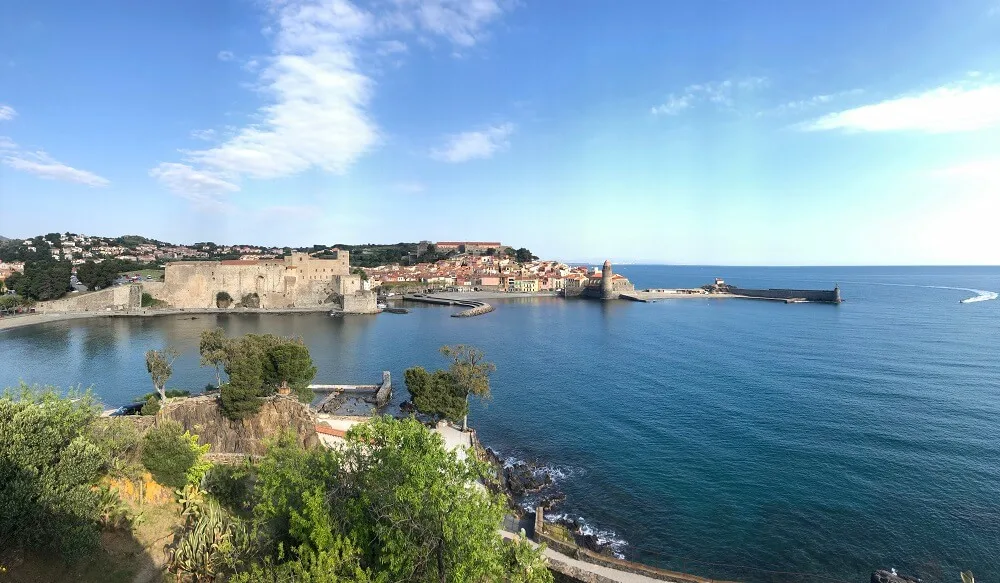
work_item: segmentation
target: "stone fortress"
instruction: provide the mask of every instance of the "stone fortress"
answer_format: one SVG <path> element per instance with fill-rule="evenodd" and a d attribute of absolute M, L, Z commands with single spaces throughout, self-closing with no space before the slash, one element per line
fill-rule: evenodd
<path fill-rule="evenodd" d="M 166 265 L 163 283 L 143 283 L 144 291 L 174 308 L 191 309 L 207 309 L 228 306 L 218 300 L 223 291 L 228 295 L 232 304 L 264 309 L 308 308 L 326 305 L 338 306 L 346 313 L 376 313 L 377 309 L 375 293 L 365 289 L 361 276 L 350 272 L 349 251 L 333 250 L 334 258 L 317 258 L 305 253 L 295 252 L 282 258 L 255 260 L 193 261 L 170 262 Z"/>

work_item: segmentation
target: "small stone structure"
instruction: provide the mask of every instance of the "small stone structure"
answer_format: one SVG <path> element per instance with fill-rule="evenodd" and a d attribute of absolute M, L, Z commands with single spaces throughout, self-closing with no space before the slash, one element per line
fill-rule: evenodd
<path fill-rule="evenodd" d="M 308 386 L 319 398 L 313 402 L 312 408 L 319 412 L 343 416 L 371 415 L 373 409 L 377 410 L 387 405 L 392 395 L 391 375 L 390 371 L 383 371 L 381 384 L 357 385 L 347 384 L 335 385 L 313 384 Z"/>

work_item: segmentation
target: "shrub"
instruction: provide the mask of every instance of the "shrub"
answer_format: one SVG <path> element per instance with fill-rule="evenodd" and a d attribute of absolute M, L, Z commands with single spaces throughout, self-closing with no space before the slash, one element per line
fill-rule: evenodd
<path fill-rule="evenodd" d="M 140 410 L 140 414 L 144 416 L 150 416 L 155 415 L 159 412 L 160 408 L 160 403 L 158 398 L 154 396 L 149 396 L 145 402 Z"/>
<path fill-rule="evenodd" d="M 207 473 L 203 482 L 204 489 L 220 503 L 223 507 L 232 512 L 239 514 L 246 513 L 250 508 L 252 488 L 252 474 L 249 464 L 233 465 L 219 464 L 213 466 Z"/>
<path fill-rule="evenodd" d="M 163 301 L 155 298 L 150 294 L 144 291 L 141 296 L 141 307 L 162 307 L 168 305 Z"/>
<path fill-rule="evenodd" d="M 179 423 L 168 420 L 160 422 L 145 435 L 141 461 L 159 483 L 176 488 L 181 488 L 200 472 L 203 476 L 204 470 L 202 457 L 209 449 L 208 445 L 202 446 L 198 445 L 197 437 L 184 430 Z"/>
<path fill-rule="evenodd" d="M 233 300 L 231 295 L 224 291 L 221 291 L 216 294 L 216 304 L 218 308 L 228 308 L 232 304 Z"/>
<path fill-rule="evenodd" d="M 256 293 L 249 293 L 251 294 L 246 294 L 242 297 L 239 306 L 245 308 L 260 308 L 260 296 Z"/>
<path fill-rule="evenodd" d="M 92 439 L 90 431 L 99 409 L 89 393 L 78 399 L 62 398 L 52 388 L 37 394 L 22 384 L 20 395 L 0 394 L 0 548 L 52 551 L 62 558 L 72 560 L 86 556 L 97 547 L 99 539 L 98 522 L 101 517 L 101 497 L 96 488 L 102 467 L 107 461 L 106 455 Z"/>

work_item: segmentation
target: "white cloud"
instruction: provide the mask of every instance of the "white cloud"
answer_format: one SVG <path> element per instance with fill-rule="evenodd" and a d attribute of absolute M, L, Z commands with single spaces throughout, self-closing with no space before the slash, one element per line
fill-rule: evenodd
<path fill-rule="evenodd" d="M 206 129 L 204 130 L 192 130 L 190 134 L 192 138 L 206 141 L 210 141 L 216 138 L 216 131 L 213 129 Z"/>
<path fill-rule="evenodd" d="M 4 136 L 0 136 L 0 151 L 9 150 L 13 150 L 17 149 L 17 144 L 13 140 L 8 137 Z"/>
<path fill-rule="evenodd" d="M 381 132 L 368 110 L 376 84 L 362 69 L 366 51 L 381 54 L 401 53 L 407 44 L 386 36 L 403 32 L 443 36 L 459 46 L 469 47 L 485 34 L 483 28 L 506 10 L 497 0 L 385 0 L 377 13 L 363 10 L 348 0 L 267 0 L 270 23 L 264 30 L 273 43 L 273 56 L 261 65 L 252 59 L 242 66 L 253 73 L 259 70 L 257 89 L 267 102 L 256 113 L 257 122 L 235 130 L 215 147 L 183 151 L 181 162 L 160 164 L 149 173 L 182 197 L 197 191 L 201 197 L 220 197 L 240 190 L 240 182 L 247 179 L 272 179 L 294 175 L 315 168 L 338 174 L 346 173 L 355 162 L 381 143 Z"/>
<path fill-rule="evenodd" d="M 741 79 L 731 79 L 718 82 L 695 84 L 686 87 L 678 94 L 670 94 L 662 104 L 652 107 L 650 111 L 655 116 L 665 115 L 670 116 L 677 115 L 701 102 L 711 103 L 721 107 L 728 108 L 734 107 L 736 98 L 739 94 L 752 92 L 768 85 L 768 79 L 764 77 L 749 77 Z"/>
<path fill-rule="evenodd" d="M 196 201 L 205 201 L 219 194 L 238 191 L 239 187 L 217 174 L 195 169 L 188 165 L 177 163 L 162 163 L 148 172 L 150 176 L 159 180 L 172 191 L 186 198 Z"/>
<path fill-rule="evenodd" d="M 234 53 L 228 50 L 224 50 L 217 53 L 217 58 L 222 61 L 226 62 L 230 61 L 234 59 Z"/>
<path fill-rule="evenodd" d="M 972 86 L 966 84 L 939 87 L 922 93 L 897 97 L 872 104 L 828 114 L 800 125 L 799 129 L 809 131 L 838 130 L 862 132 L 910 131 L 932 133 L 943 133 L 973 131 L 1000 126 L 1000 84 L 983 84 Z"/>
<path fill-rule="evenodd" d="M 976 160 L 940 169 L 932 173 L 934 177 L 948 180 L 953 183 L 958 183 L 970 186 L 989 187 L 1000 187 L 1000 158 Z"/>
<path fill-rule="evenodd" d="M 57 161 L 42 150 L 37 150 L 32 152 L 15 150 L 4 154 L 2 160 L 4 164 L 12 168 L 33 174 L 46 179 L 59 180 L 78 183 L 93 187 L 102 187 L 111 184 L 108 180 L 91 172 L 74 168 Z M 15 145 L 8 140 L 11 147 Z"/>
<path fill-rule="evenodd" d="M 474 45 L 486 36 L 485 27 L 488 23 L 502 15 L 514 3 L 495 0 L 393 0 L 400 11 L 392 15 L 390 21 L 405 28 L 420 28 L 432 33 L 446 38 L 456 45 L 467 48 Z"/>
<path fill-rule="evenodd" d="M 5 121 L 13 119 L 17 114 L 13 107 L 6 105 L 0 104 L 0 121 Z"/>
<path fill-rule="evenodd" d="M 509 147 L 509 136 L 514 132 L 514 126 L 509 123 L 505 123 L 488 127 L 482 130 L 465 132 L 448 136 L 443 147 L 432 151 L 432 157 L 445 162 L 454 163 L 460 163 L 475 159 L 489 159 L 496 153 Z"/>
<path fill-rule="evenodd" d="M 803 99 L 787 102 L 770 109 L 758 112 L 757 117 L 774 114 L 774 115 L 808 111 L 833 102 L 839 99 L 847 97 L 861 95 L 864 90 L 858 89 L 851 90 L 828 94 L 822 94 Z"/>
<path fill-rule="evenodd" d="M 664 103 L 651 109 L 652 115 L 676 115 L 692 106 L 693 96 L 689 95 L 684 95 L 680 96 L 670 95 Z"/>
<path fill-rule="evenodd" d="M 246 71 L 253 73 L 259 69 L 260 65 L 259 61 L 256 59 L 249 59 L 240 67 Z"/>
<path fill-rule="evenodd" d="M 403 42 L 396 40 L 380 41 L 377 46 L 376 53 L 381 56 L 387 56 L 399 53 L 404 53 L 408 51 L 408 46 Z"/>

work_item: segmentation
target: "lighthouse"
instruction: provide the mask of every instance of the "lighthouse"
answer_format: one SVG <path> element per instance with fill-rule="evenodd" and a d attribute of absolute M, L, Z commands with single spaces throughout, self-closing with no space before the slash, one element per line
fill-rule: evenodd
<path fill-rule="evenodd" d="M 606 260 L 603 265 L 602 271 L 601 292 L 601 299 L 606 300 L 615 299 L 612 282 L 613 278 L 613 274 L 610 260 Z"/>

